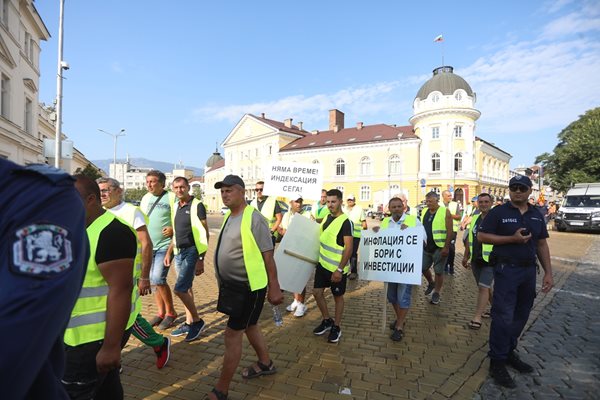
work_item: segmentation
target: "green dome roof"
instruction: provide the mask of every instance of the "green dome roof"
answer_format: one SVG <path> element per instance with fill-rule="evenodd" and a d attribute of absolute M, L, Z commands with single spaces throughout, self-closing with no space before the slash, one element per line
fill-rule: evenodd
<path fill-rule="evenodd" d="M 474 93 L 469 84 L 461 77 L 453 73 L 453 67 L 449 66 L 442 66 L 433 70 L 433 77 L 428 80 L 419 90 L 416 97 L 421 100 L 426 99 L 429 94 L 435 91 L 439 91 L 444 95 L 452 95 L 458 89 L 463 89 L 470 97 L 474 96 Z"/>
<path fill-rule="evenodd" d="M 210 156 L 206 163 L 206 167 L 210 168 L 216 163 L 219 161 L 223 160 L 223 158 L 218 151 L 215 151 L 211 157 Z"/>

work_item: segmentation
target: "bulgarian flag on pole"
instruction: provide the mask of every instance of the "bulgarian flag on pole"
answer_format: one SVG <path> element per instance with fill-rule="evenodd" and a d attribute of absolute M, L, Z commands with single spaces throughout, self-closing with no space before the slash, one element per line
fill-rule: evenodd
<path fill-rule="evenodd" d="M 436 42 L 442 42 L 444 41 L 443 36 L 444 35 L 437 35 L 439 36 L 435 37 L 433 41 Z"/>

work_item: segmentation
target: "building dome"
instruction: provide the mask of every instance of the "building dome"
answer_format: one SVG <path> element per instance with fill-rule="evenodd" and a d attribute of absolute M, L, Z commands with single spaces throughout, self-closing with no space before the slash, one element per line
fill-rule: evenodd
<path fill-rule="evenodd" d="M 465 91 L 468 96 L 474 97 L 474 93 L 469 84 L 461 77 L 453 73 L 453 67 L 449 66 L 442 66 L 433 70 L 433 77 L 423 84 L 416 95 L 416 99 L 425 100 L 429 94 L 435 91 L 441 92 L 444 95 L 452 95 L 456 90 L 461 89 Z"/>
<path fill-rule="evenodd" d="M 218 162 L 222 160 L 223 160 L 223 158 L 218 151 L 218 149 L 216 149 L 212 156 L 210 156 L 206 163 L 206 167 L 208 168 L 212 168 L 213 165 Z"/>

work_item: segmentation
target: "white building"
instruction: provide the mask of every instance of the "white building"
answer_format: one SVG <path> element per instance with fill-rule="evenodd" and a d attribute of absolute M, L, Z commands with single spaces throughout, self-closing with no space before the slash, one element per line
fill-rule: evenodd
<path fill-rule="evenodd" d="M 146 176 L 148 172 L 154 169 L 150 167 L 138 167 L 131 164 L 128 157 L 125 162 L 110 163 L 109 168 L 109 176 L 117 180 L 125 190 L 130 189 L 138 189 L 145 188 Z M 181 166 L 176 165 L 172 171 L 162 171 L 166 177 L 166 187 L 170 186 L 174 178 L 182 176 L 190 180 L 194 177 L 194 172 Z"/>

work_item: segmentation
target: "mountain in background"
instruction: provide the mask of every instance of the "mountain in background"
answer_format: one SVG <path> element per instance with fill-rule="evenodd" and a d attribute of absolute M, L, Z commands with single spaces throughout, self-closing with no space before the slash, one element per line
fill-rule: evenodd
<path fill-rule="evenodd" d="M 171 163 L 167 162 L 150 160 L 143 158 L 130 158 L 129 160 L 131 165 L 135 167 L 150 168 L 159 170 L 166 173 L 172 171 L 176 165 L 176 163 Z M 114 160 L 110 159 L 106 159 L 104 160 L 91 160 L 95 165 L 107 173 L 108 173 L 109 169 L 109 165 Z M 202 176 L 204 172 L 203 168 L 194 167 L 184 164 L 183 166 L 187 169 L 194 171 L 194 176 Z M 124 162 L 125 160 L 121 159 L 117 159 L 117 162 Z"/>

